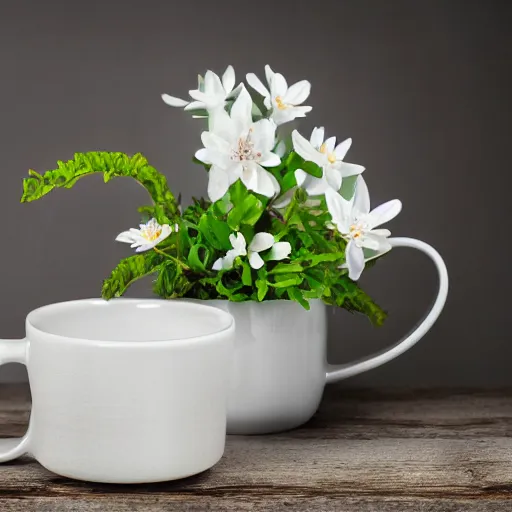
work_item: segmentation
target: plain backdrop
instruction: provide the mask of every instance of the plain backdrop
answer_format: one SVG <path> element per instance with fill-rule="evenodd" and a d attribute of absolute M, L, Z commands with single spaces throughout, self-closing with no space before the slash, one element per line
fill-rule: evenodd
<path fill-rule="evenodd" d="M 312 113 L 299 126 L 305 135 L 315 126 L 324 125 L 330 135 L 355 140 L 346 160 L 364 165 L 374 205 L 398 196 L 403 202 L 403 212 L 389 226 L 395 235 L 417 237 L 435 246 L 446 259 L 452 284 L 445 312 L 429 334 L 414 348 L 388 365 L 347 381 L 347 386 L 511 386 L 512 341 L 509 332 L 511 272 L 508 255 L 510 232 L 512 44 L 512 4 L 506 1 L 438 0 L 236 1 L 76 1 L 2 0 L 0 7 L 0 136 L 1 292 L 0 333 L 5 339 L 24 336 L 24 317 L 32 308 L 55 301 L 98 296 L 102 280 L 130 249 L 113 241 L 118 233 L 138 223 L 137 207 L 146 201 L 145 192 L 128 179 L 104 184 L 100 176 L 82 180 L 73 190 L 58 190 L 39 202 L 20 205 L 21 181 L 30 167 L 42 172 L 79 151 L 102 150 L 144 153 L 153 165 L 166 174 L 174 192 L 181 191 L 185 202 L 205 192 L 207 175 L 190 161 L 199 146 L 203 123 L 161 102 L 161 92 L 184 96 L 196 83 L 196 75 L 210 69 L 220 73 L 231 63 L 240 81 L 249 70 L 261 76 L 267 63 L 293 81 L 310 79 Z M 329 362 L 349 361 L 394 343 L 418 322 L 434 297 L 437 276 L 427 257 L 407 249 L 398 249 L 365 274 L 361 284 L 391 313 L 383 328 L 374 329 L 365 318 L 334 310 L 330 314 Z M 0 369 L 0 379 L 25 378 L 21 366 Z M 129 292 L 133 296 L 149 296 L 150 282 L 145 281 Z"/>

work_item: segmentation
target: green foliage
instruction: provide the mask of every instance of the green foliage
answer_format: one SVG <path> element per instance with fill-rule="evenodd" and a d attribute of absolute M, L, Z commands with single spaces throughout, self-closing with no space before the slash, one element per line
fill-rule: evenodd
<path fill-rule="evenodd" d="M 122 296 L 133 282 L 145 276 L 155 273 L 160 270 L 163 258 L 160 254 L 153 251 L 143 253 L 134 255 L 122 260 L 112 272 L 110 277 L 103 281 L 102 294 L 103 298 L 108 299 Z"/>
<path fill-rule="evenodd" d="M 165 221 L 166 217 L 174 217 L 178 211 L 176 201 L 168 186 L 165 176 L 149 165 L 145 157 L 139 153 L 131 157 L 123 153 L 115 152 L 89 152 L 87 153 L 76 153 L 73 159 L 66 162 L 58 161 L 58 168 L 54 170 L 49 170 L 42 175 L 33 170 L 28 171 L 30 177 L 23 180 L 23 194 L 20 202 L 29 202 L 39 199 L 50 192 L 55 188 L 72 188 L 80 178 L 97 173 L 103 173 L 105 183 L 116 177 L 132 177 L 146 189 L 153 200 L 154 206 L 145 208 L 145 212 L 155 217 L 161 222 Z"/>
<path fill-rule="evenodd" d="M 178 203 L 168 188 L 165 177 L 148 164 L 141 154 L 130 157 L 121 153 L 96 152 L 75 155 L 73 160 L 58 163 L 58 168 L 40 175 L 34 171 L 24 180 L 22 202 L 28 202 L 41 198 L 56 187 L 71 188 L 81 177 L 101 172 L 106 182 L 114 177 L 123 176 L 132 177 L 145 187 L 153 200 L 153 205 L 139 208 L 140 213 L 147 219 L 155 217 L 159 223 L 179 224 L 179 229 L 152 250 L 123 259 L 103 283 L 102 296 L 107 299 L 122 296 L 135 280 L 151 275 L 155 276 L 153 284 L 154 292 L 163 298 L 186 297 L 204 299 L 223 299 L 233 301 L 293 300 L 309 310 L 309 300 L 321 300 L 329 304 L 366 315 L 376 325 L 381 325 L 387 314 L 354 282 L 350 280 L 344 268 L 346 241 L 338 232 L 327 228 L 326 224 L 331 220 L 323 198 L 312 206 L 303 189 L 297 187 L 294 173 L 299 168 L 316 177 L 321 176 L 322 170 L 312 162 L 306 162 L 298 155 L 292 152 L 276 167 L 270 170 L 280 185 L 282 193 L 290 190 L 291 201 L 285 209 L 273 208 L 273 200 L 249 191 L 240 180 L 233 183 L 225 197 L 214 203 L 198 198 L 180 214 Z M 275 242 L 288 242 L 291 249 L 289 257 L 281 261 L 272 261 L 269 249 L 260 253 L 265 265 L 256 270 L 250 266 L 248 255 L 237 256 L 230 269 L 212 270 L 214 263 L 232 249 L 230 234 L 242 233 L 248 246 L 256 233 L 265 232 L 273 234 Z M 348 181 L 343 192 L 347 197 L 352 193 L 355 181 Z"/>

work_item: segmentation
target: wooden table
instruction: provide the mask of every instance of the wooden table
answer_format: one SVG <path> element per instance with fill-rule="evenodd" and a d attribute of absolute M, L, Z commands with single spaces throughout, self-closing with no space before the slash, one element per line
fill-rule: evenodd
<path fill-rule="evenodd" d="M 315 418 L 306 427 L 278 435 L 228 438 L 225 456 L 215 468 L 200 475 L 178 482 L 134 486 L 94 484 L 70 480 L 51 473 L 28 457 L 0 465 L 0 512 L 119 511 L 223 511 L 266 510 L 277 512 L 282 510 L 361 511 L 386 512 L 392 510 L 416 512 L 429 511 L 512 511 L 512 392 L 454 392 L 434 391 L 410 392 L 348 391 L 334 385 L 327 389 L 324 401 Z M 0 436 L 20 436 L 26 428 L 30 399 L 25 385 L 0 385 Z"/>

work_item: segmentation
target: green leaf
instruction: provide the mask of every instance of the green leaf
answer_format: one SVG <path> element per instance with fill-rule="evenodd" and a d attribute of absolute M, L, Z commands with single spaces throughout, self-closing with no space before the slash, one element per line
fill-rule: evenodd
<path fill-rule="evenodd" d="M 295 176 L 294 171 L 287 171 L 281 180 L 280 187 L 281 185 L 281 194 L 291 189 L 297 185 L 296 177 Z"/>
<path fill-rule="evenodd" d="M 163 256 L 153 251 L 137 254 L 121 260 L 108 278 L 104 280 L 102 288 L 102 297 L 107 300 L 116 297 L 122 296 L 133 282 L 145 276 L 149 275 L 158 271 L 163 260 Z"/>
<path fill-rule="evenodd" d="M 307 173 L 315 177 L 320 178 L 323 176 L 323 172 L 322 168 L 313 162 L 304 160 L 302 157 L 295 152 L 292 151 L 289 155 L 286 160 L 286 167 L 289 171 L 294 172 L 298 169 L 301 169 Z"/>
<path fill-rule="evenodd" d="M 297 302 L 307 310 L 311 309 L 310 308 L 310 305 L 308 301 L 303 297 L 303 293 L 300 289 L 295 287 L 290 287 L 292 288 L 288 288 L 287 292 L 290 299 L 295 301 Z"/>
<path fill-rule="evenodd" d="M 198 226 L 199 231 L 201 232 L 211 246 L 215 249 L 225 251 L 231 249 L 231 245 L 229 241 L 229 236 L 231 233 L 230 227 L 224 222 L 214 217 L 210 211 L 208 211 L 201 216 Z"/>
<path fill-rule="evenodd" d="M 273 269 L 268 272 L 270 274 L 278 274 L 298 272 L 302 272 L 303 268 L 300 264 L 296 263 L 278 263 Z"/>
<path fill-rule="evenodd" d="M 300 259 L 302 261 L 309 261 L 309 267 L 313 267 L 322 263 L 339 261 L 342 262 L 344 261 L 345 255 L 343 252 L 332 252 L 334 253 L 316 254 L 310 254 L 305 256 Z"/>
<path fill-rule="evenodd" d="M 58 161 L 58 169 L 50 170 L 41 175 L 32 170 L 28 171 L 30 177 L 23 180 L 23 194 L 20 202 L 30 202 L 41 198 L 55 188 L 72 188 L 80 178 L 97 173 L 103 173 L 105 183 L 116 177 L 131 177 L 141 184 L 148 192 L 155 204 L 159 206 L 172 217 L 178 215 L 178 206 L 174 196 L 169 189 L 165 176 L 149 165 L 147 160 L 140 152 L 131 157 L 121 152 L 89 152 L 87 153 L 76 153 L 73 159 L 66 162 Z"/>
<path fill-rule="evenodd" d="M 296 152 L 292 151 L 288 156 L 286 159 L 285 164 L 286 162 L 286 167 L 291 173 L 295 172 L 295 170 L 300 169 L 303 163 L 304 163 L 304 159 L 297 154 Z"/>
<path fill-rule="evenodd" d="M 263 202 L 256 196 L 248 191 L 244 184 L 239 180 L 231 186 L 229 191 L 230 197 L 230 201 L 233 206 L 227 217 L 227 222 L 230 228 L 235 231 L 239 231 L 242 224 L 254 226 L 261 216 L 265 208 Z"/>
<path fill-rule="evenodd" d="M 252 273 L 251 268 L 248 262 L 244 261 L 242 264 L 243 271 L 242 272 L 242 282 L 244 286 L 252 286 Z"/>
<path fill-rule="evenodd" d="M 304 162 L 301 168 L 304 171 L 308 174 L 312 176 L 317 178 L 321 178 L 323 176 L 323 172 L 322 168 L 313 162 L 309 161 L 304 161 Z"/>
<path fill-rule="evenodd" d="M 268 292 L 269 286 L 266 280 L 259 279 L 257 280 L 256 281 L 256 286 L 258 291 L 257 295 L 258 301 L 262 302 Z"/>
<path fill-rule="evenodd" d="M 243 301 L 247 299 L 246 295 L 242 293 L 237 293 L 243 285 L 242 283 L 234 284 L 232 287 L 226 286 L 220 278 L 216 285 L 216 289 L 218 293 L 222 296 L 227 298 L 231 301 L 238 302 Z"/>
<path fill-rule="evenodd" d="M 210 256 L 210 250 L 206 245 L 202 244 L 194 244 L 190 249 L 188 256 L 188 262 L 191 268 L 196 271 L 202 272 L 206 271 L 206 267 Z"/>
<path fill-rule="evenodd" d="M 296 286 L 300 285 L 303 281 L 304 277 L 300 275 L 294 274 L 284 274 L 280 275 L 275 275 L 275 283 L 268 283 L 272 286 L 276 288 L 285 288 L 291 286 Z"/>

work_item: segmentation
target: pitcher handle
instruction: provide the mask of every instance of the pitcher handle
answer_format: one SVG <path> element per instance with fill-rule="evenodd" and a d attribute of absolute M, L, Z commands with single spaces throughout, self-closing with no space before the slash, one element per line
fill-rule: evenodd
<path fill-rule="evenodd" d="M 416 249 L 424 253 L 430 257 L 437 269 L 439 278 L 439 286 L 436 300 L 431 308 L 424 318 L 414 330 L 392 347 L 374 355 L 353 363 L 348 363 L 340 365 L 328 365 L 326 376 L 327 383 L 344 379 L 367 371 L 382 365 L 392 360 L 412 347 L 428 332 L 439 316 L 444 306 L 448 291 L 448 275 L 445 263 L 439 254 L 434 248 L 422 241 L 410 238 L 401 238 L 391 238 L 390 241 L 393 247 L 408 247 Z"/>
<path fill-rule="evenodd" d="M 27 364 L 28 356 L 28 349 L 29 343 L 27 339 L 19 340 L 0 340 L 0 365 L 13 362 Z M 29 438 L 30 426 L 26 434 L 20 438 L 0 438 L 0 463 L 12 460 L 26 454 L 29 450 Z"/>

